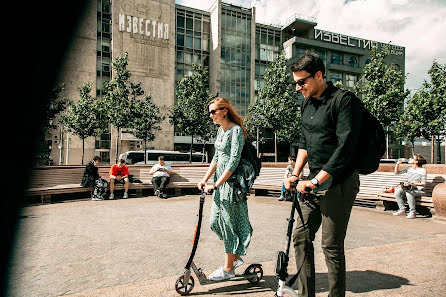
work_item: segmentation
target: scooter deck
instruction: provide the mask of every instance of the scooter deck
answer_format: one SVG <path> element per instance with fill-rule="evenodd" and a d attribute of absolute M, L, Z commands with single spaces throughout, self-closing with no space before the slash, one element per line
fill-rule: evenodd
<path fill-rule="evenodd" d="M 229 281 L 240 281 L 255 277 L 258 275 L 254 273 L 252 274 L 236 274 L 235 277 L 228 279 L 221 280 L 215 281 L 217 280 L 201 279 L 203 280 L 199 279 L 200 286 L 201 285 L 206 285 L 219 283 Z"/>

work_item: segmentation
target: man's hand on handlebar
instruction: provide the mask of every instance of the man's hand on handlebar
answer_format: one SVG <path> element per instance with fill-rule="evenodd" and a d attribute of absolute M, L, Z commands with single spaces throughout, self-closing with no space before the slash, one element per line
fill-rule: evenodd
<path fill-rule="evenodd" d="M 286 179 L 285 178 L 284 184 L 286 189 L 289 190 L 291 187 L 291 183 L 297 184 L 296 190 L 301 193 L 309 193 L 311 190 L 316 188 L 316 186 L 311 183 L 311 180 L 304 180 L 298 181 L 298 178 L 294 176 L 291 177 Z"/>

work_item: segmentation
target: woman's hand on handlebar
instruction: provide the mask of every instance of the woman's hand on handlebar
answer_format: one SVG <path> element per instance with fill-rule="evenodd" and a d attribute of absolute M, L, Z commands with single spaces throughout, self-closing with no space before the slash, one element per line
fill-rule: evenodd
<path fill-rule="evenodd" d="M 214 186 L 212 185 L 206 185 L 204 188 L 204 192 L 207 194 L 211 194 L 212 190 L 213 192 Z"/>
<path fill-rule="evenodd" d="M 206 181 L 202 181 L 198 183 L 197 186 L 200 191 L 206 186 Z"/>

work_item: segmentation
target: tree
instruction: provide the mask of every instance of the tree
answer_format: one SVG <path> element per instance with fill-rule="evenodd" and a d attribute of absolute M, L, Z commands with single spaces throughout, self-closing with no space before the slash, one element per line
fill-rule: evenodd
<path fill-rule="evenodd" d="M 418 101 L 417 103 L 418 119 L 421 123 L 421 134 L 427 139 L 431 138 L 437 140 L 437 163 L 441 163 L 441 159 L 440 146 L 441 136 L 444 136 L 446 132 L 446 64 L 439 64 L 438 62 L 434 61 L 428 73 L 430 77 L 430 82 L 424 81 L 422 88 L 418 92 Z"/>
<path fill-rule="evenodd" d="M 86 138 L 99 135 L 101 130 L 101 113 L 96 103 L 96 99 L 91 96 L 91 83 L 86 83 L 79 87 L 78 88 L 80 98 L 76 103 L 70 102 L 69 109 L 62 114 L 61 121 L 67 131 L 72 133 L 77 136 L 82 140 L 82 165 L 84 164 L 85 142 Z"/>
<path fill-rule="evenodd" d="M 131 132 L 134 136 L 144 141 L 144 159 L 146 165 L 147 163 L 147 152 L 146 143 L 155 140 L 155 135 L 154 131 L 158 131 L 162 129 L 159 124 L 166 118 L 164 116 L 160 116 L 160 110 L 151 100 L 151 96 L 147 95 L 141 100 L 136 100 L 132 105 L 134 106 L 133 111 L 133 120 L 130 127 L 134 129 Z"/>
<path fill-rule="evenodd" d="M 300 108 L 298 102 L 298 93 L 290 87 L 290 82 L 292 81 L 292 77 L 287 68 L 285 55 L 283 53 L 265 70 L 264 83 L 264 87 L 260 89 L 258 98 L 255 103 L 248 107 L 248 113 L 246 121 L 247 128 L 250 133 L 255 134 L 258 128 L 260 136 L 269 131 L 274 133 L 275 139 L 275 160 L 277 163 L 277 141 L 283 141 L 292 142 L 300 137 Z M 259 141 L 264 142 L 266 138 L 262 137 Z"/>
<path fill-rule="evenodd" d="M 134 83 L 130 81 L 131 73 L 127 70 L 128 62 L 128 53 L 126 52 L 124 56 L 125 57 L 117 56 L 112 64 L 113 68 L 113 75 L 110 81 L 104 83 L 103 91 L 104 91 L 100 105 L 108 121 L 117 129 L 116 150 L 116 162 L 118 161 L 119 151 L 119 138 L 121 129 L 131 126 L 133 114 L 132 110 L 135 108 L 132 105 L 137 97 L 141 96 L 145 93 L 141 88 L 141 83 Z"/>
<path fill-rule="evenodd" d="M 408 100 L 403 113 L 398 122 L 396 126 L 395 131 L 396 136 L 403 139 L 406 138 L 411 142 L 412 146 L 412 155 L 415 154 L 415 139 L 422 136 L 421 133 L 422 123 L 418 117 L 418 111 L 419 107 L 418 105 L 420 101 L 418 97 L 421 95 L 417 92 L 410 98 Z"/>
<path fill-rule="evenodd" d="M 385 48 L 379 51 L 374 47 L 370 53 L 370 63 L 364 67 L 362 77 L 355 86 L 356 93 L 362 96 L 362 100 L 365 106 L 383 125 L 387 126 L 387 132 L 390 126 L 398 121 L 403 109 L 404 102 L 410 93 L 409 90 L 404 90 L 405 76 L 401 71 L 395 69 L 394 65 L 385 63 L 384 60 L 390 53 L 389 48 Z M 388 147 L 387 149 L 387 157 L 388 155 Z M 386 136 L 388 140 L 389 135 Z"/>
<path fill-rule="evenodd" d="M 169 116 L 171 125 L 172 124 L 184 133 L 191 136 L 190 157 L 190 162 L 192 162 L 192 155 L 194 136 L 204 141 L 205 143 L 215 136 L 216 132 L 212 127 L 213 125 L 206 109 L 206 105 L 213 97 L 209 90 L 209 77 L 208 68 L 199 64 L 192 64 L 192 74 L 181 79 L 176 90 L 176 101 Z"/>
<path fill-rule="evenodd" d="M 39 140 L 38 144 L 38 148 L 34 157 L 35 165 L 48 165 L 50 159 L 50 155 L 51 151 L 46 141 L 46 134 L 49 129 L 55 129 L 58 127 L 54 124 L 54 120 L 56 116 L 65 110 L 69 102 L 69 99 L 60 99 L 60 94 L 64 89 L 64 85 L 56 87 L 52 89 L 49 95 L 49 99 L 45 111 L 44 116 L 44 120 L 40 130 Z"/>

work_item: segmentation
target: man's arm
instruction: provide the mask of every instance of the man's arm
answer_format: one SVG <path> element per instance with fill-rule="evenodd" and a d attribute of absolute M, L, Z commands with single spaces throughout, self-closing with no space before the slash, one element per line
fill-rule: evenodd
<path fill-rule="evenodd" d="M 299 149 L 298 152 L 296 159 L 296 163 L 291 177 L 286 179 L 284 183 L 286 189 L 290 189 L 290 184 L 295 182 L 299 179 L 298 177 L 300 173 L 303 169 L 305 165 L 307 162 L 308 155 L 307 150 L 303 149 Z"/>

